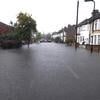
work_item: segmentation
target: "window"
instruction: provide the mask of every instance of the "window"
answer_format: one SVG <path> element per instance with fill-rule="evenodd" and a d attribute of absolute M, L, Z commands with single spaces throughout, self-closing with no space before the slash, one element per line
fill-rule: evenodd
<path fill-rule="evenodd" d="M 83 40 L 83 36 L 80 36 L 80 42 L 84 41 Z"/>
<path fill-rule="evenodd" d="M 94 29 L 97 30 L 97 19 L 94 23 Z"/>
<path fill-rule="evenodd" d="M 100 35 L 98 35 L 98 45 L 100 45 Z"/>
<path fill-rule="evenodd" d="M 94 37 L 94 46 L 96 43 L 96 34 Z"/>
<path fill-rule="evenodd" d="M 100 30 L 100 19 L 98 19 L 97 22 L 97 29 Z"/>

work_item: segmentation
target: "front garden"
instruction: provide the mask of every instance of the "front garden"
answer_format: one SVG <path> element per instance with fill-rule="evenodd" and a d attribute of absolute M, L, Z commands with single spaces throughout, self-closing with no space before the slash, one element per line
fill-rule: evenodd
<path fill-rule="evenodd" d="M 22 46 L 22 42 L 21 41 L 18 37 L 16 33 L 9 33 L 5 35 L 1 35 L 0 38 L 0 47 L 4 49 L 18 48 L 20 48 Z"/>
<path fill-rule="evenodd" d="M 30 43 L 31 43 L 32 34 L 33 32 L 37 32 L 36 26 L 36 22 L 32 17 L 32 16 L 26 13 L 24 13 L 20 12 L 17 17 L 17 19 L 16 23 L 11 22 L 11 26 L 9 27 L 11 27 L 11 31 L 9 33 L 0 35 L 0 44 L 1 48 L 5 49 L 16 48 L 20 48 L 21 47 L 23 43 L 22 44 L 23 40 L 26 44 L 27 42 L 28 48 Z"/>

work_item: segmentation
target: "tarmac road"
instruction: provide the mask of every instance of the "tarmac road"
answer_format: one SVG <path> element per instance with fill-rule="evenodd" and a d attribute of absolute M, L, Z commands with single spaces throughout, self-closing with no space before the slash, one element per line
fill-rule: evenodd
<path fill-rule="evenodd" d="M 88 51 L 84 49 L 77 49 L 77 52 L 73 47 L 69 47 L 64 44 L 46 43 L 41 43 L 39 44 L 34 44 L 29 47 L 31 48 L 27 48 L 27 46 L 24 46 L 24 47 L 20 49 L 4 50 L 0 49 L 0 100 L 100 100 L 100 56 L 97 52 L 92 54 Z"/>

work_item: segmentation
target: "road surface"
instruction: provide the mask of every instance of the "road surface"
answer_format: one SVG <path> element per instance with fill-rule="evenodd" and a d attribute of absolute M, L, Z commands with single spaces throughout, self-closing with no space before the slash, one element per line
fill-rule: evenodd
<path fill-rule="evenodd" d="M 64 44 L 46 43 L 41 43 L 39 44 L 34 44 L 29 47 L 31 48 L 27 48 L 27 46 L 25 46 L 20 49 L 4 50 L 0 49 L 0 100 L 100 100 L 100 56 L 97 52 L 92 54 L 88 51 L 84 49 L 77 49 L 77 51 L 72 47 L 70 47 Z"/>

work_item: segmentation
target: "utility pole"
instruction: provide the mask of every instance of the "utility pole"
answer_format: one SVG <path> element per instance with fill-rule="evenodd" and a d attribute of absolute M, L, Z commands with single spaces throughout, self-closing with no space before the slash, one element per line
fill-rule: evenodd
<path fill-rule="evenodd" d="M 92 1 L 94 3 L 93 12 L 94 14 L 95 11 L 95 1 L 94 0 L 85 0 L 85 2 L 88 2 Z M 93 51 L 93 44 L 91 44 L 90 46 L 91 50 L 91 54 Z M 93 21 L 92 28 L 92 32 L 94 32 L 94 23 Z M 98 47 L 98 52 L 99 50 L 99 45 Z M 93 19 L 94 17 L 94 16 L 93 14 Z M 93 38 L 92 37 L 92 39 L 93 39 Z M 89 39 L 89 41 L 90 41 L 90 40 Z M 92 41 L 93 43 L 93 40 Z"/>
<path fill-rule="evenodd" d="M 78 20 L 79 8 L 79 0 L 77 2 L 77 9 L 76 22 L 76 33 L 75 46 L 75 50 L 77 50 L 77 30 L 78 24 Z"/>

